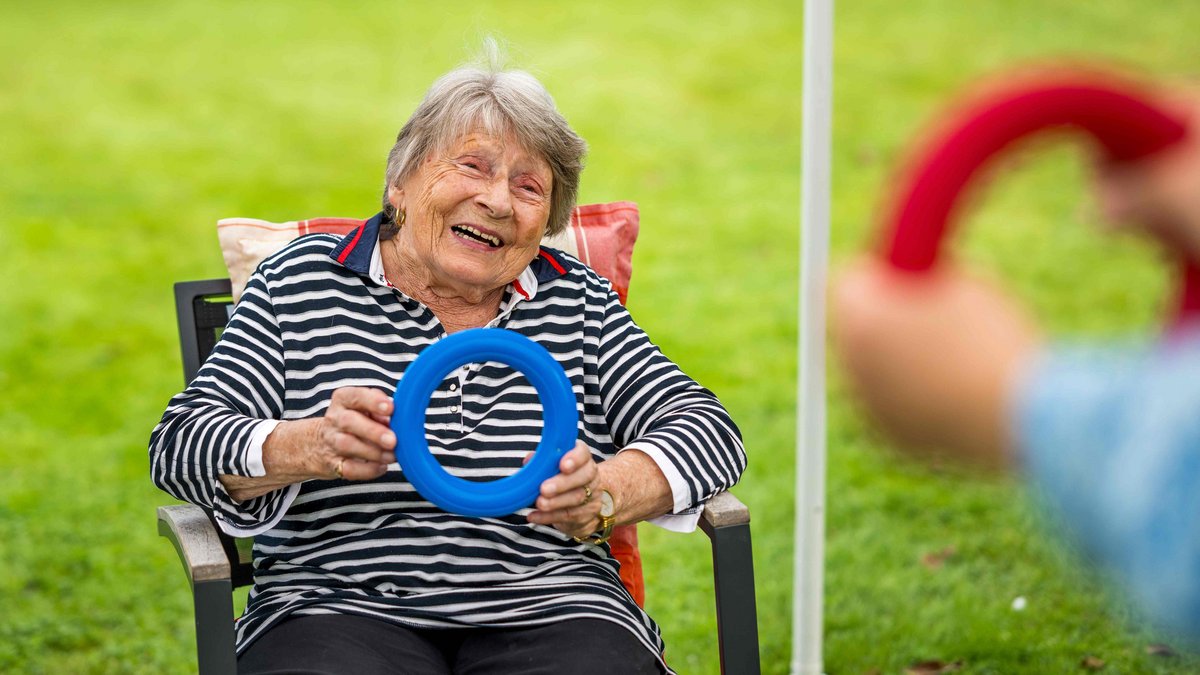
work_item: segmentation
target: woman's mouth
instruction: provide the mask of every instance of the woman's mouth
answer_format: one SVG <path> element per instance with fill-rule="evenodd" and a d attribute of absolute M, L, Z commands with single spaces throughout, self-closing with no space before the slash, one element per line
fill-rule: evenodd
<path fill-rule="evenodd" d="M 501 239 L 493 234 L 487 233 L 468 225 L 455 225 L 450 228 L 457 236 L 467 240 L 481 243 L 493 248 L 500 248 L 503 244 Z"/>

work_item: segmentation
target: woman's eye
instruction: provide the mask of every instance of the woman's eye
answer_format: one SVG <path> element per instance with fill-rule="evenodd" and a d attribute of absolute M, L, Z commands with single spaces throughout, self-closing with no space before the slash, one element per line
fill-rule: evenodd
<path fill-rule="evenodd" d="M 523 183 L 517 183 L 517 189 L 520 191 L 533 196 L 542 196 L 542 191 L 540 185 L 532 181 L 528 181 Z"/>
<path fill-rule="evenodd" d="M 467 157 L 461 157 L 456 161 L 460 167 L 473 171 L 480 172 L 485 172 L 487 169 L 487 165 L 485 161 L 477 157 L 465 156 Z"/>

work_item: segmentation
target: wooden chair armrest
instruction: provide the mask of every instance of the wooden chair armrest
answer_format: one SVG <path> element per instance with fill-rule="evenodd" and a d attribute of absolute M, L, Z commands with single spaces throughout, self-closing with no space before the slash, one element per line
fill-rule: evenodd
<path fill-rule="evenodd" d="M 231 576 L 230 562 L 221 544 L 215 527 L 202 508 L 188 504 L 157 507 L 158 533 L 169 539 L 175 547 L 190 582 L 194 585 L 200 582 L 219 580 L 229 580 Z"/>
<path fill-rule="evenodd" d="M 736 525 L 747 525 L 750 521 L 750 513 L 748 507 L 730 492 L 726 491 L 715 495 L 705 504 L 699 525 L 711 537 L 714 529 L 724 527 Z"/>

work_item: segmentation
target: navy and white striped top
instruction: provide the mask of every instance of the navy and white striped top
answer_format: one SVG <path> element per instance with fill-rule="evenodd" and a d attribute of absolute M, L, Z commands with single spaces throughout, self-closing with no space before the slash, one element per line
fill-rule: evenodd
<path fill-rule="evenodd" d="M 498 519 L 450 515 L 420 497 L 397 466 L 374 481 L 310 480 L 237 504 L 224 489 L 217 475 L 263 475 L 248 451 L 263 420 L 293 420 L 323 415 L 336 388 L 366 385 L 390 394 L 417 353 L 446 334 L 432 312 L 419 302 L 370 278 L 369 265 L 378 243 L 378 215 L 343 239 L 323 234 L 302 237 L 262 263 L 249 282 L 220 341 L 189 387 L 171 400 L 149 443 L 154 484 L 175 497 L 213 510 L 222 528 L 231 533 L 254 534 L 254 585 L 237 629 L 238 653 L 288 614 L 351 613 L 418 627 L 533 626 L 574 618 L 597 618 L 621 624 L 661 658 L 663 646 L 658 627 L 626 593 L 607 546 L 577 544 L 554 528 L 527 523 L 528 508 Z M 676 511 L 691 508 L 736 483 L 747 463 L 739 432 L 715 396 L 682 373 L 637 327 L 608 282 L 573 257 L 544 248 L 523 275 L 509 286 L 494 325 L 521 333 L 545 346 L 567 372 L 581 412 L 579 434 L 599 462 L 630 446 L 644 450 L 673 473 Z M 448 375 L 433 395 L 426 418 L 431 450 L 450 474 L 484 481 L 512 474 L 541 438 L 541 409 L 535 389 L 519 373 L 500 363 L 471 364 Z"/>

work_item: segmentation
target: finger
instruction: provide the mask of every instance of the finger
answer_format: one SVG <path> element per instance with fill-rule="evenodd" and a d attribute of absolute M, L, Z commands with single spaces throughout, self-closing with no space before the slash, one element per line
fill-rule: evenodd
<path fill-rule="evenodd" d="M 595 533 L 599 526 L 599 521 L 596 517 L 581 521 L 572 519 L 560 521 L 552 526 L 569 536 L 583 538 Z"/>
<path fill-rule="evenodd" d="M 353 411 L 343 410 L 330 416 L 329 424 L 324 427 L 322 439 L 331 454 L 341 457 L 354 458 L 379 463 L 391 463 L 395 457 L 394 451 L 396 440 L 394 435 L 388 428 L 378 424 Z"/>
<path fill-rule="evenodd" d="M 554 497 L 562 493 L 577 489 L 594 482 L 598 472 L 596 465 L 587 446 L 580 442 L 560 460 L 560 473 L 544 481 L 540 487 L 540 495 L 547 497 Z"/>
<path fill-rule="evenodd" d="M 388 467 L 384 464 L 353 459 L 345 459 L 341 464 L 341 473 L 343 479 L 357 481 L 378 479 L 388 471 Z"/>
<path fill-rule="evenodd" d="M 584 507 L 574 506 L 556 510 L 535 510 L 530 512 L 526 518 L 531 522 L 537 524 L 551 526 L 572 536 L 585 536 L 595 531 L 599 524 L 599 505 L 589 505 Z"/>
<path fill-rule="evenodd" d="M 550 512 L 555 511 L 581 508 L 589 506 L 593 500 L 582 487 L 552 497 L 540 496 L 536 501 L 535 505 L 538 510 Z"/>
<path fill-rule="evenodd" d="M 367 387 L 343 387 L 335 391 L 331 400 L 331 407 L 335 406 L 342 407 L 366 413 L 373 413 L 388 416 L 392 414 L 393 402 L 391 397 L 379 390 Z"/>
<path fill-rule="evenodd" d="M 569 474 L 574 472 L 586 463 L 593 463 L 590 451 L 584 442 L 578 440 L 573 448 L 565 454 L 559 463 L 560 472 L 564 474 Z"/>
<path fill-rule="evenodd" d="M 371 445 L 375 445 L 382 449 L 389 451 L 394 449 L 396 444 L 396 438 L 389 426 L 380 423 L 369 416 L 356 411 L 343 409 L 339 411 L 330 411 L 329 416 L 332 423 L 332 429 L 355 436 L 363 442 Z"/>
<path fill-rule="evenodd" d="M 341 432 L 333 431 L 327 435 L 326 442 L 330 456 L 339 459 L 345 458 L 382 464 L 389 464 L 396 461 L 393 451 L 381 448 L 377 445 L 365 442 L 353 435 Z"/>
<path fill-rule="evenodd" d="M 568 522 L 581 523 L 590 518 L 590 512 L 585 507 L 575 504 L 556 509 L 544 509 L 536 508 L 530 512 L 531 520 L 540 524 L 554 525 Z"/>
<path fill-rule="evenodd" d="M 1140 193 L 1140 187 L 1127 176 L 1119 175 L 1113 170 L 1097 178 L 1095 189 L 1096 197 L 1108 229 L 1117 229 L 1129 226 L 1138 213 L 1137 200 Z"/>

